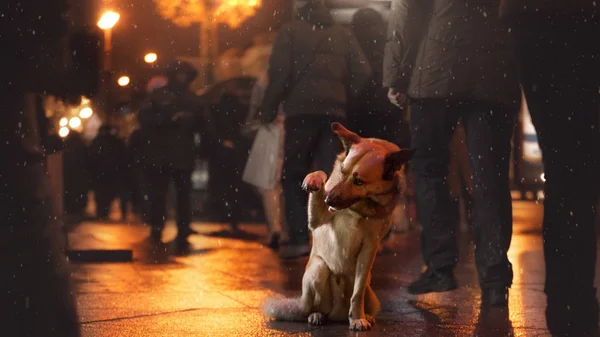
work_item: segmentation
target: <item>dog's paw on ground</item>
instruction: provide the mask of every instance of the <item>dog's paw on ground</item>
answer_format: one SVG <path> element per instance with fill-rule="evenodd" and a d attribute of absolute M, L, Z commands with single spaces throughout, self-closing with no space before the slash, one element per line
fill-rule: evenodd
<path fill-rule="evenodd" d="M 368 322 L 372 325 L 373 325 L 377 322 L 376 321 L 375 317 L 372 316 L 368 314 L 365 314 L 365 317 Z"/>
<path fill-rule="evenodd" d="M 308 323 L 314 325 L 322 325 L 324 324 L 326 320 L 325 315 L 324 315 L 320 313 L 313 313 L 309 315 L 308 319 Z"/>
<path fill-rule="evenodd" d="M 366 331 L 371 329 L 371 323 L 366 319 L 360 319 L 352 320 L 351 318 L 349 329 L 353 331 Z"/>
<path fill-rule="evenodd" d="M 327 176 L 325 172 L 321 171 L 317 171 L 311 173 L 306 176 L 304 180 L 302 185 L 303 189 L 309 192 L 312 192 L 320 190 L 325 183 L 327 179 Z"/>

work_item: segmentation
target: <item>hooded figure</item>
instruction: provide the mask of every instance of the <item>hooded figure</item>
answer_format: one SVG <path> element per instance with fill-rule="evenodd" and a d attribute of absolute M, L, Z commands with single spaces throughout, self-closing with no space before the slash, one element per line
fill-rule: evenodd
<path fill-rule="evenodd" d="M 142 189 L 147 197 L 144 214 L 146 223 L 152 227 L 152 240 L 160 241 L 166 215 L 166 198 L 170 178 L 174 182 L 177 195 L 177 209 L 178 243 L 185 243 L 192 231 L 189 227 L 191 220 L 191 174 L 193 170 L 195 157 L 194 144 L 194 133 L 201 132 L 201 127 L 205 125 L 202 113 L 202 107 L 199 97 L 189 90 L 190 83 L 195 79 L 197 72 L 189 63 L 181 61 L 172 61 L 167 68 L 168 83 L 164 87 L 157 88 L 150 92 L 139 113 L 140 131 L 139 137 L 144 145 L 138 149 L 142 154 L 134 154 L 139 159 L 144 181 Z"/>
<path fill-rule="evenodd" d="M 284 161 L 283 166 L 282 184 L 286 203 L 286 219 L 289 229 L 290 244 L 281 252 L 281 258 L 293 258 L 309 254 L 310 250 L 306 208 L 308 197 L 299 184 L 312 169 L 316 161 L 316 169 L 330 172 L 339 149 L 339 142 L 331 131 L 330 126 L 332 122 L 339 121 L 345 122 L 349 94 L 354 95 L 361 91 L 371 74 L 369 63 L 352 33 L 343 27 L 336 25 L 329 11 L 321 1 L 310 1 L 298 11 L 296 19 L 281 28 L 274 44 L 269 66 L 269 81 L 259 113 L 259 118 L 264 122 L 270 123 L 276 119 L 280 104 L 282 103 L 285 119 Z"/>

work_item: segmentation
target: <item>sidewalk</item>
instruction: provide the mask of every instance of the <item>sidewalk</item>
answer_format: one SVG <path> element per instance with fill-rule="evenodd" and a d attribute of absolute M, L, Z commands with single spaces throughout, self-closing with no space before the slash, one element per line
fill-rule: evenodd
<path fill-rule="evenodd" d="M 545 307 L 542 242 L 540 233 L 541 207 L 531 202 L 514 202 L 515 230 L 510 256 L 515 274 L 508 312 L 497 311 L 479 315 L 479 294 L 471 247 L 464 234 L 461 240 L 461 261 L 457 274 L 461 288 L 453 292 L 415 296 L 407 294 L 404 288 L 420 272 L 419 232 L 394 235 L 389 252 L 377 258 L 374 268 L 372 285 L 384 306 L 372 331 L 362 333 L 348 332 L 348 324 L 330 324 L 316 328 L 305 323 L 268 322 L 259 311 L 260 303 L 268 296 L 299 296 L 305 259 L 281 263 L 275 253 L 257 243 L 265 237 L 264 226 L 247 226 L 243 228 L 259 239 L 243 240 L 218 236 L 216 232 L 227 228 L 223 225 L 195 223 L 194 228 L 203 234 L 190 238 L 193 246 L 190 255 L 178 257 L 171 255 L 168 247 L 156 259 L 150 258 L 141 242 L 149 234 L 145 228 L 137 225 L 93 223 L 82 224 L 69 237 L 71 249 L 133 248 L 135 261 L 131 263 L 109 264 L 76 264 L 74 268 L 83 333 L 84 337 L 133 336 L 148 337 L 215 336 L 401 336 L 550 336 L 545 327 L 544 311 Z M 174 238 L 175 230 L 172 223 L 165 234 L 167 240 Z"/>

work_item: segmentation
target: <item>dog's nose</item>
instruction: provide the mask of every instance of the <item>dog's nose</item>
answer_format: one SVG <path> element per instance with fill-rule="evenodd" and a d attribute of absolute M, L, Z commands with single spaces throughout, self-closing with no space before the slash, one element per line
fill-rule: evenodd
<path fill-rule="evenodd" d="M 325 198 L 325 203 L 327 206 L 331 206 L 331 203 L 332 201 L 329 195 Z"/>

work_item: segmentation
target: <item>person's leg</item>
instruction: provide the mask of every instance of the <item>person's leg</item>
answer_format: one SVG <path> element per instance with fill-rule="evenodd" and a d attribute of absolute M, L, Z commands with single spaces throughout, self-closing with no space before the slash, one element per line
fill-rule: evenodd
<path fill-rule="evenodd" d="M 188 236 L 194 233 L 190 227 L 191 223 L 191 193 L 192 191 L 191 172 L 186 170 L 171 170 L 170 174 L 173 180 L 176 191 L 176 223 L 178 231 L 177 235 L 177 239 L 183 241 L 187 240 Z"/>
<path fill-rule="evenodd" d="M 267 224 L 268 232 L 267 246 L 274 249 L 278 248 L 281 234 L 280 197 L 279 198 L 280 188 L 275 187 L 267 190 L 257 189 L 261 195 L 263 203 L 264 212 Z"/>
<path fill-rule="evenodd" d="M 97 184 L 94 190 L 95 201 L 96 205 L 96 215 L 99 219 L 104 220 L 108 219 L 110 214 L 111 198 L 111 187 L 108 182 L 104 180 L 100 180 Z"/>
<path fill-rule="evenodd" d="M 537 131 L 545 168 L 545 198 L 543 234 L 546 269 L 547 320 L 550 331 L 557 336 L 590 336 L 598 331 L 598 305 L 594 283 L 596 264 L 596 234 L 594 222 L 596 201 L 598 197 L 598 147 L 600 143 L 598 117 L 598 98 L 600 46 L 582 37 L 598 36 L 600 32 L 598 20 L 565 16 L 530 18 L 526 25 L 515 25 L 516 43 L 522 84 L 531 116 Z"/>
<path fill-rule="evenodd" d="M 341 142 L 337 135 L 331 130 L 331 124 L 334 122 L 346 123 L 346 121 L 342 119 L 323 118 L 323 120 L 316 123 L 314 127 L 318 129 L 318 138 L 314 156 L 315 158 L 317 170 L 323 171 L 329 176 L 334 166 L 334 164 L 338 155 L 343 149 Z"/>
<path fill-rule="evenodd" d="M 411 161 L 419 219 L 422 225 L 421 244 L 422 256 L 427 270 L 420 278 L 408 287 L 409 292 L 415 294 L 450 290 L 456 288 L 456 282 L 453 275 L 453 270 L 458 262 L 458 252 L 456 234 L 458 222 L 458 210 L 456 200 L 451 197 L 447 181 L 449 158 L 449 144 L 460 113 L 454 106 L 449 106 L 447 101 L 442 99 L 417 100 L 411 107 L 411 114 L 412 136 L 411 145 L 416 151 Z"/>
<path fill-rule="evenodd" d="M 473 196 L 475 207 L 473 235 L 474 233 L 475 257 L 480 286 L 482 290 L 482 301 L 484 305 L 507 305 L 508 288 L 512 285 L 512 266 L 508 259 L 507 254 L 510 245 L 512 233 L 512 201 L 510 193 L 509 167 L 510 163 L 511 141 L 514 125 L 516 112 L 505 106 L 494 102 L 475 101 L 468 104 L 471 106 L 465 110 L 464 119 L 468 151 L 474 180 Z"/>
<path fill-rule="evenodd" d="M 143 171 L 144 181 L 144 193 L 143 197 L 145 202 L 144 213 L 144 221 L 151 229 L 151 239 L 158 241 L 161 241 L 162 232 L 164 227 L 167 214 L 166 207 L 166 203 L 168 188 L 169 177 L 168 172 L 160 169 L 148 169 Z"/>
<path fill-rule="evenodd" d="M 310 170 L 313 162 L 313 151 L 318 140 L 318 128 L 314 124 L 314 116 L 295 116 L 286 118 L 285 124 L 284 157 L 282 177 L 282 186 L 286 204 L 285 211 L 285 218 L 289 232 L 289 243 L 280 253 L 281 258 L 293 258 L 309 254 L 310 250 L 307 209 L 308 196 L 301 186 L 303 180 Z"/>

